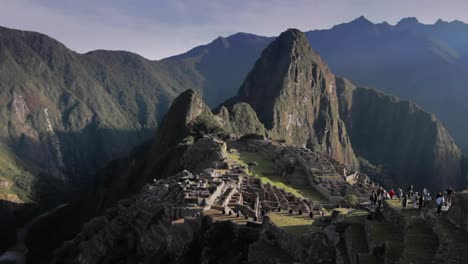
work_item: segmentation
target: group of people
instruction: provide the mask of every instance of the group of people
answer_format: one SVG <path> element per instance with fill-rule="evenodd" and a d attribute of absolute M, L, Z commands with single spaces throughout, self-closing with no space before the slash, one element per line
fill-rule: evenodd
<path fill-rule="evenodd" d="M 410 185 L 405 193 L 403 191 L 401 188 L 397 188 L 397 190 L 392 189 L 387 192 L 382 186 L 372 192 L 369 199 L 371 206 L 376 206 L 380 210 L 384 200 L 397 198 L 401 201 L 403 208 L 407 208 L 408 205 L 411 201 L 413 208 L 421 209 L 433 200 L 427 188 L 423 188 L 422 193 L 414 191 L 414 186 Z M 446 206 L 451 204 L 453 194 L 455 193 L 450 186 L 445 192 L 445 196 L 440 192 L 436 195 L 437 213 L 440 216 L 442 206 Z"/>
<path fill-rule="evenodd" d="M 414 191 L 414 186 L 410 185 L 408 188 L 406 193 L 401 197 L 400 196 L 400 201 L 402 201 L 402 204 L 403 208 L 407 207 L 409 203 L 410 200 L 412 203 L 413 208 L 417 208 L 421 209 L 428 204 L 428 202 L 432 200 L 432 198 L 427 188 L 424 187 L 422 192 L 421 194 L 418 192 Z M 398 189 L 401 190 L 401 188 Z"/>

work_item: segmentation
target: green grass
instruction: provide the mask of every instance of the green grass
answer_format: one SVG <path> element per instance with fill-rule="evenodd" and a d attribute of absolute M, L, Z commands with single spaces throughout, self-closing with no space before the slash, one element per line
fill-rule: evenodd
<path fill-rule="evenodd" d="M 0 143 L 0 181 L 7 181 L 12 183 L 12 186 L 10 188 L 0 187 L 0 195 L 6 196 L 8 194 L 16 194 L 23 201 L 29 201 L 31 194 L 31 189 L 33 182 L 33 178 L 31 174 L 21 168 L 21 167 L 15 159 L 14 154 L 10 152 L 6 146 Z"/>
<path fill-rule="evenodd" d="M 297 215 L 299 214 L 290 215 L 286 212 L 272 212 L 268 214 L 268 216 L 272 223 L 290 233 L 298 235 L 302 234 L 310 230 L 314 230 L 314 228 L 319 228 L 313 225 L 313 220 L 307 215 Z"/>
<path fill-rule="evenodd" d="M 363 210 L 353 210 L 346 214 L 346 215 L 343 222 L 348 223 L 364 224 L 367 217 L 369 213 L 367 211 Z"/>
<path fill-rule="evenodd" d="M 289 192 L 298 197 L 307 198 L 313 201 L 324 202 L 328 201 L 321 194 L 311 188 L 312 187 L 295 186 L 288 184 L 285 179 L 275 172 L 272 162 L 264 158 L 257 153 L 252 152 L 240 151 L 241 152 L 230 153 L 229 158 L 237 162 L 242 165 L 246 165 L 251 162 L 257 162 L 258 166 L 254 167 L 254 171 L 253 176 L 260 178 L 263 184 L 268 183 Z"/>

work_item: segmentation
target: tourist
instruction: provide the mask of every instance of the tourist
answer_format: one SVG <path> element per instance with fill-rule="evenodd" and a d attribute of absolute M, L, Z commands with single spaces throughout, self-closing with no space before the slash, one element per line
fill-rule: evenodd
<path fill-rule="evenodd" d="M 437 206 L 437 215 L 441 215 L 441 211 L 442 207 L 445 202 L 445 200 L 443 196 L 441 195 L 443 194 L 439 192 L 437 196 L 436 202 Z"/>
<path fill-rule="evenodd" d="M 380 211 L 384 197 L 384 192 L 383 191 L 379 193 L 381 194 L 378 194 L 377 200 L 378 206 L 378 210 Z"/>
<path fill-rule="evenodd" d="M 413 189 L 414 189 L 413 185 L 411 185 L 408 187 L 408 191 L 409 197 L 412 197 L 413 195 Z"/>
<path fill-rule="evenodd" d="M 413 208 L 417 208 L 418 198 L 418 193 L 416 192 L 415 191 L 412 198 Z"/>
<path fill-rule="evenodd" d="M 407 207 L 408 198 L 407 200 L 407 196 L 406 193 L 403 197 L 403 204 L 402 202 L 403 208 L 405 208 Z"/>
<path fill-rule="evenodd" d="M 393 200 L 393 198 L 395 195 L 395 191 L 392 189 L 391 189 L 388 194 L 389 194 L 391 200 L 392 198 Z"/>
<path fill-rule="evenodd" d="M 428 190 L 425 186 L 423 189 L 423 195 L 426 197 L 428 194 Z"/>
<path fill-rule="evenodd" d="M 309 217 L 312 218 L 314 217 L 313 211 L 310 211 L 309 213 Z"/>
<path fill-rule="evenodd" d="M 401 201 L 401 200 L 403 197 L 403 192 L 401 188 L 398 188 L 398 197 L 400 201 Z"/>
<path fill-rule="evenodd" d="M 424 200 L 423 199 L 423 195 L 420 195 L 419 198 L 419 210 L 421 210 L 423 206 Z"/>
<path fill-rule="evenodd" d="M 369 198 L 370 203 L 371 207 L 375 206 L 375 202 L 376 202 L 374 199 L 374 193 L 371 193 L 370 197 Z"/>
<path fill-rule="evenodd" d="M 390 197 L 389 193 L 385 190 L 383 192 L 383 201 L 386 200 L 390 199 Z"/>
<path fill-rule="evenodd" d="M 446 190 L 447 198 L 447 204 L 451 204 L 452 202 L 452 196 L 454 193 L 454 192 L 451 186 Z"/>

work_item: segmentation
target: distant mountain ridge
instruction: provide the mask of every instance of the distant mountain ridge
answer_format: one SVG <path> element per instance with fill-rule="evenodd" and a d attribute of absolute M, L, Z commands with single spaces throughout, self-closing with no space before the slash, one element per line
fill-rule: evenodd
<path fill-rule="evenodd" d="M 463 100 L 468 97 L 468 24 L 458 21 L 447 22 L 440 20 L 433 24 L 422 24 L 414 18 L 405 18 L 393 26 L 385 22 L 376 24 L 371 22 L 364 17 L 360 17 L 350 22 L 337 25 L 330 29 L 309 31 L 305 32 L 314 49 L 319 53 L 336 75 L 345 77 L 353 81 L 356 85 L 374 87 L 408 100 L 413 101 L 439 117 L 462 147 L 468 147 L 468 122 L 458 118 L 468 113 L 468 105 Z M 197 47 L 186 53 L 165 60 L 188 61 L 196 57 L 199 62 L 196 67 L 203 67 L 206 71 L 202 74 L 209 82 L 216 73 L 229 72 L 229 82 L 222 83 L 214 81 L 213 86 L 225 93 L 217 97 L 226 99 L 236 94 L 239 86 L 261 52 L 274 38 L 239 33 L 228 37 L 218 39 L 209 44 Z M 212 54 L 213 49 L 224 56 L 216 56 Z M 213 106 L 212 102 L 208 101 L 209 105 Z M 213 68 L 217 71 L 206 70 Z M 221 41 L 225 45 L 218 45 Z M 230 53 L 234 48 L 235 52 Z"/>

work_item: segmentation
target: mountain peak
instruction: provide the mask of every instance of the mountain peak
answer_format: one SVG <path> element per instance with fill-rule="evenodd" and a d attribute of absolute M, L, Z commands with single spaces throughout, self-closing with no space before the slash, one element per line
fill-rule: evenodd
<path fill-rule="evenodd" d="M 289 29 L 285 31 L 266 48 L 245 80 L 238 93 L 237 101 L 248 103 L 255 111 L 259 119 L 269 131 L 269 136 L 284 140 L 289 143 L 305 146 L 309 146 L 315 150 L 325 153 L 348 165 L 353 168 L 357 166 L 356 160 L 341 120 L 338 114 L 338 103 L 334 76 L 317 53 L 313 51 L 304 33 L 296 29 Z"/>
<path fill-rule="evenodd" d="M 363 15 L 351 21 L 350 24 L 374 24 L 364 16 Z"/>
<path fill-rule="evenodd" d="M 410 26 L 420 24 L 419 20 L 415 17 L 408 17 L 400 20 L 396 25 L 397 26 Z"/>
<path fill-rule="evenodd" d="M 291 28 L 281 33 L 277 39 L 278 42 L 285 44 L 291 44 L 291 45 L 295 43 L 308 43 L 308 42 L 307 38 L 303 32 L 299 30 L 294 28 Z"/>
<path fill-rule="evenodd" d="M 439 18 L 435 23 L 435 25 L 449 24 L 448 23 L 448 22 Z"/>
<path fill-rule="evenodd" d="M 350 30 L 354 30 L 364 28 L 368 28 L 375 25 L 373 22 L 369 21 L 366 17 L 362 16 L 359 17 L 349 22 L 344 23 L 340 24 L 334 26 L 333 29 Z"/>

